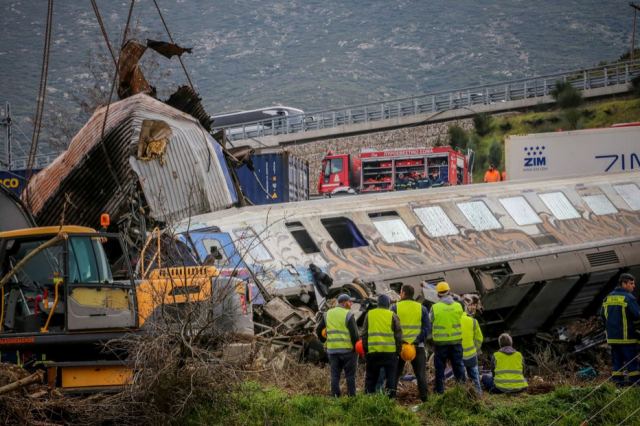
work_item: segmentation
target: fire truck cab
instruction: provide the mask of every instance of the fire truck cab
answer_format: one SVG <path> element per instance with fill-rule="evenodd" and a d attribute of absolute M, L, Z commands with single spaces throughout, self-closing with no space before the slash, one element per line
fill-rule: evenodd
<path fill-rule="evenodd" d="M 358 192 L 362 193 L 425 188 L 447 185 L 471 184 L 471 168 L 472 150 L 465 154 L 448 147 L 413 148 L 381 150 L 362 150 L 358 156 L 328 153 L 322 161 L 322 168 L 318 183 L 318 193 L 326 195 L 348 192 Z"/>

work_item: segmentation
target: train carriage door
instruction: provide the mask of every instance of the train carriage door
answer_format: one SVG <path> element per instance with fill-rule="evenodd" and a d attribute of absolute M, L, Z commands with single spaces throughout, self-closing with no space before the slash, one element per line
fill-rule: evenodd
<path fill-rule="evenodd" d="M 120 240 L 102 235 L 75 235 L 68 238 L 67 243 L 66 303 L 67 325 L 67 330 L 113 329 L 134 327 L 136 323 L 136 312 L 132 280 L 129 275 L 120 280 L 116 280 L 104 246 L 111 243 L 120 244 Z M 122 277 L 119 270 L 116 275 Z"/>

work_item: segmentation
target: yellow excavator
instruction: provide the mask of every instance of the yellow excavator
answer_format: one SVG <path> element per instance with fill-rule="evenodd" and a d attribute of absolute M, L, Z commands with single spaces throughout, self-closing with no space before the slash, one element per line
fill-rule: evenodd
<path fill-rule="evenodd" d="M 90 228 L 75 226 L 37 227 L 0 232 L 0 356 L 3 362 L 13 362 L 28 368 L 43 368 L 48 385 L 72 391 L 96 391 L 127 385 L 132 377 L 132 371 L 126 363 L 126 354 L 105 350 L 105 343 L 132 333 L 144 332 L 145 327 L 170 307 L 174 308 L 208 300 L 220 283 L 218 270 L 211 266 L 187 266 L 163 268 L 156 252 L 146 268 L 143 262 L 135 280 L 126 248 L 118 235 L 99 232 Z M 250 321 L 252 315 L 246 284 L 234 283 L 238 309 L 239 323 Z"/>

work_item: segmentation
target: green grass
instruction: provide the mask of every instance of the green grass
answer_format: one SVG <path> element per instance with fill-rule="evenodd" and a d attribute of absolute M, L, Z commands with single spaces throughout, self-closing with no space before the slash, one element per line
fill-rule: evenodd
<path fill-rule="evenodd" d="M 359 395 L 353 398 L 333 398 L 321 396 L 298 395 L 292 396 L 276 388 L 265 388 L 253 382 L 244 382 L 233 395 L 229 404 L 223 407 L 199 406 L 182 419 L 176 419 L 177 423 L 193 425 L 353 425 L 363 426 L 384 425 L 415 425 L 419 424 L 480 426 L 499 425 L 547 425 L 559 418 L 557 425 L 579 425 L 609 404 L 611 404 L 590 421 L 589 425 L 617 425 L 640 406 L 640 388 L 618 390 L 610 385 L 601 387 L 589 395 L 594 387 L 562 387 L 548 394 L 534 395 L 486 395 L 480 398 L 466 388 L 457 387 L 447 391 L 444 395 L 431 395 L 428 401 L 420 406 L 416 413 L 381 395 Z M 640 424 L 640 411 L 623 423 L 629 425 Z"/>
<path fill-rule="evenodd" d="M 423 424 L 446 424 L 471 426 L 508 425 L 548 425 L 558 418 L 557 425 L 579 425 L 595 414 L 616 398 L 618 399 L 590 421 L 588 425 L 618 425 L 639 406 L 640 389 L 636 388 L 616 390 L 614 386 L 606 385 L 587 396 L 594 389 L 591 387 L 561 387 L 550 393 L 539 395 L 487 395 L 480 400 L 462 388 L 455 388 L 440 396 L 433 397 L 422 406 L 419 413 Z M 640 424 L 638 412 L 624 423 L 628 425 Z"/>
<path fill-rule="evenodd" d="M 474 135 L 475 143 L 475 149 L 478 155 L 476 164 L 474 168 L 474 182 L 482 182 L 490 147 L 494 143 L 503 143 L 507 135 L 518 135 L 556 131 L 560 129 L 567 130 L 569 129 L 565 111 L 555 109 L 546 111 L 538 112 L 530 112 L 508 116 L 494 117 L 492 121 L 492 129 L 486 136 L 480 137 Z M 576 128 L 581 129 L 607 127 L 613 124 L 636 121 L 640 121 L 640 99 L 618 99 L 586 103 L 576 110 L 581 114 Z M 499 168 L 504 170 L 504 162 Z"/>
<path fill-rule="evenodd" d="M 359 395 L 353 398 L 334 398 L 304 395 L 291 396 L 278 389 L 272 388 L 264 388 L 252 382 L 244 382 L 234 396 L 234 403 L 226 407 L 207 407 L 201 406 L 192 411 L 182 423 L 192 424 L 259 425 L 337 425 L 370 426 L 375 424 L 394 425 L 414 425 L 420 423 L 417 416 L 381 394 L 373 395 Z"/>

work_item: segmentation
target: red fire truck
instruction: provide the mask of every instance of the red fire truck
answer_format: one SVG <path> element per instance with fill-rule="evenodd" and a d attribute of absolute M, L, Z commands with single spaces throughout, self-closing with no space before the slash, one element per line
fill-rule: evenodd
<path fill-rule="evenodd" d="M 347 154 L 334 154 L 330 151 L 322 161 L 322 168 L 318 183 L 318 193 L 323 194 L 334 194 L 342 192 L 358 192 L 363 193 L 420 188 L 426 188 L 436 186 L 466 184 L 471 183 L 471 174 L 472 150 L 465 154 L 448 147 L 441 147 L 393 149 L 379 151 L 373 150 L 362 150 L 359 156 L 351 156 Z"/>

